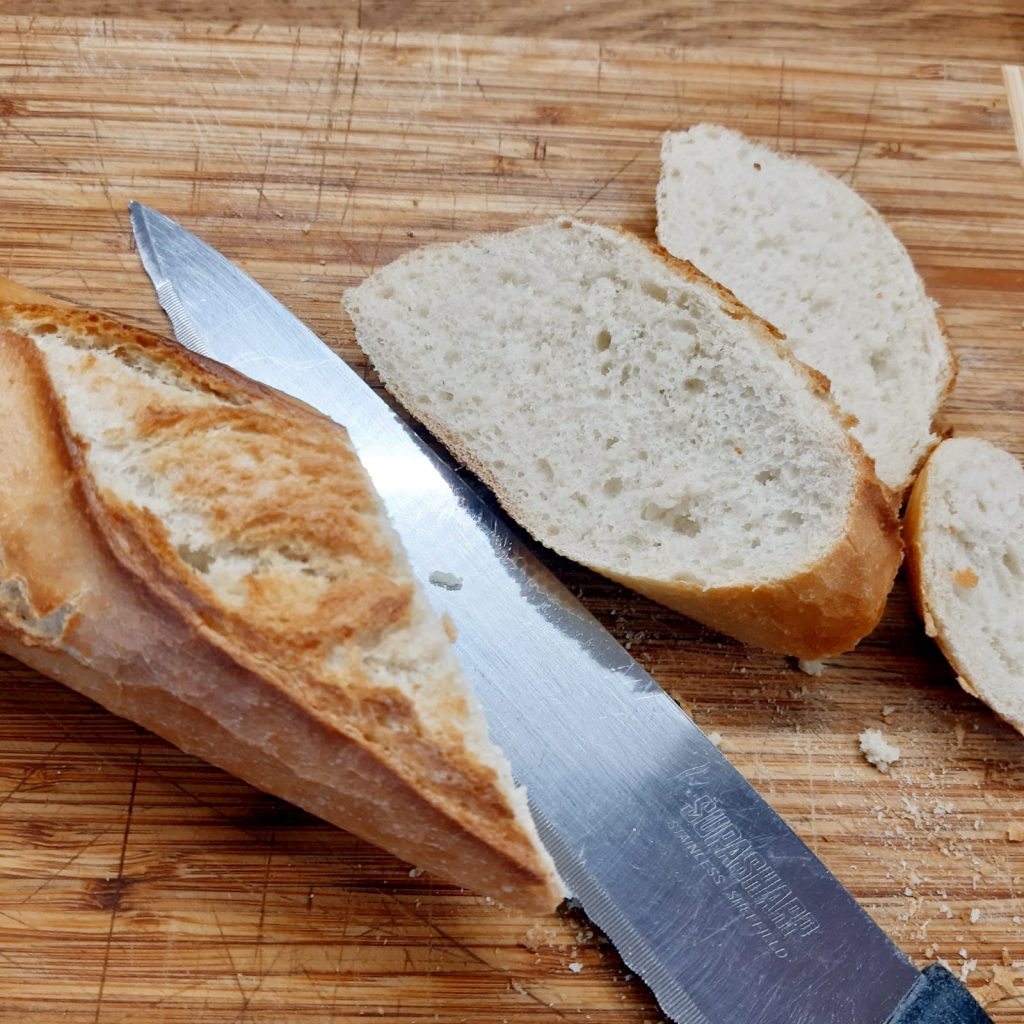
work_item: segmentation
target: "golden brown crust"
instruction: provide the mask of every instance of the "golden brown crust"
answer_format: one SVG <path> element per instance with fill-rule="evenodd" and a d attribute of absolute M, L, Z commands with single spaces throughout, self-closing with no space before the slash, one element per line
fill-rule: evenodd
<path fill-rule="evenodd" d="M 744 642 L 812 661 L 845 652 L 875 628 L 882 614 L 902 557 L 899 529 L 886 494 L 878 481 L 862 475 L 851 507 L 845 535 L 836 547 L 799 575 L 784 581 L 758 586 L 702 588 L 687 585 L 617 576 L 598 567 L 592 567 L 664 604 Z"/>
<path fill-rule="evenodd" d="M 460 884 L 532 910 L 550 910 L 559 898 L 552 874 L 494 782 L 493 770 L 434 737 L 414 735 L 402 746 L 361 727 L 375 716 L 413 722 L 415 711 L 398 691 L 356 685 L 342 689 L 312 671 L 316 641 L 313 629 L 300 629 L 286 658 L 265 634 L 252 647 L 229 614 L 219 615 L 172 558 L 160 559 L 167 538 L 149 517 L 101 492 L 90 472 L 82 440 L 74 437 L 37 347 L 20 333 L 0 330 L 0 377 L 7 419 L 0 446 L 0 648 L 154 730 L 172 742 Z M 83 311 L 0 306 L 0 322 L 30 316 L 37 323 L 99 332 L 146 358 L 235 404 L 229 423 L 253 425 L 247 414 L 284 418 L 296 436 L 320 430 L 324 451 L 355 462 L 342 431 L 302 406 L 149 334 Z M 326 598 L 340 631 L 380 630 L 407 612 L 409 584 L 389 575 L 390 551 L 370 537 L 356 545 L 377 579 L 360 578 L 354 592 Z M 350 543 L 299 501 L 305 521 L 297 537 L 330 550 Z M 259 522 L 233 520 L 242 510 L 224 499 L 225 530 L 263 535 L 278 528 L 270 507 L 253 506 Z M 186 423 L 179 411 L 155 409 L 141 428 L 172 433 Z M 357 462 L 328 503 L 360 502 Z M 185 485 L 212 492 L 217 482 L 195 469 Z M 275 595 L 256 594 L 254 605 L 269 614 Z M 430 778 L 443 774 L 455 780 L 444 786 Z M 310 609 L 310 624 L 325 608 Z"/>

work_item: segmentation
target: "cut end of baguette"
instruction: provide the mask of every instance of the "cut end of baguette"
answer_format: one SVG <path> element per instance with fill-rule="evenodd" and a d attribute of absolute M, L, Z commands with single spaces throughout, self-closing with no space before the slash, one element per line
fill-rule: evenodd
<path fill-rule="evenodd" d="M 6 649 L 188 749 L 457 883 L 525 908 L 551 910 L 561 898 L 560 884 L 504 757 L 489 739 L 482 711 L 456 660 L 443 624 L 430 607 L 343 429 L 302 406 L 154 336 L 84 311 L 0 304 L 0 348 L 12 425 L 0 443 L 0 626 Z M 134 619 L 135 628 L 122 635 L 115 625 Z M 159 640 L 168 631 L 180 637 L 174 645 Z"/>
<path fill-rule="evenodd" d="M 953 379 L 954 362 L 935 310 L 905 249 L 875 210 L 841 181 L 805 161 L 779 153 L 718 125 L 700 124 L 685 132 L 665 134 L 662 151 L 662 174 L 657 193 L 659 242 L 672 254 L 691 261 L 735 292 L 739 299 L 779 328 L 797 357 L 829 377 L 836 403 L 856 421 L 850 428 L 874 461 L 879 479 L 898 496 L 907 488 L 920 462 L 936 442 L 931 422 Z"/>
<path fill-rule="evenodd" d="M 508 233 L 419 250 L 378 271 L 344 298 L 361 344 L 394 394 L 495 490 L 503 504 L 536 538 L 560 553 L 741 639 L 802 657 L 826 656 L 849 648 L 876 623 L 900 558 L 896 522 L 862 452 L 849 438 L 827 398 L 827 384 L 783 352 L 771 328 L 691 266 L 656 252 L 626 233 L 566 219 Z"/>
<path fill-rule="evenodd" d="M 1024 469 L 1013 455 L 986 440 L 954 437 L 941 443 L 930 456 L 916 482 L 907 509 L 905 526 L 908 546 L 908 565 L 915 598 L 922 616 L 965 690 L 978 697 L 1018 730 L 1024 733 Z"/>

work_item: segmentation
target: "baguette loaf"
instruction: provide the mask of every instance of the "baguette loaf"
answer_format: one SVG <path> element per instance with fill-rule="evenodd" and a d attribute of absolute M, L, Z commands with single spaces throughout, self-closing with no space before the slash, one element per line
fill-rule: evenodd
<path fill-rule="evenodd" d="M 1019 731 L 1024 732 L 1024 469 L 1010 453 L 986 441 L 973 438 L 955 438 L 942 442 L 932 453 L 916 481 L 907 508 L 905 523 L 908 546 L 908 570 L 915 599 L 929 635 L 933 636 L 955 670 L 962 687 L 982 700 Z"/>
<path fill-rule="evenodd" d="M 662 151 L 662 174 L 657 194 L 659 241 L 672 255 L 691 260 L 783 332 L 796 357 L 828 376 L 837 405 L 858 420 L 851 430 L 874 461 L 880 481 L 900 496 L 935 440 L 931 422 L 953 379 L 953 360 L 936 313 L 904 247 L 873 208 L 839 180 L 805 161 L 785 156 L 720 126 L 701 124 L 685 132 L 665 134 Z"/>
<path fill-rule="evenodd" d="M 85 311 L 7 302 L 0 303 L 0 377 L 6 421 L 0 435 L 0 649 L 154 731 L 180 747 L 442 876 L 525 909 L 551 910 L 560 898 L 559 883 L 501 753 L 489 740 L 482 713 L 457 663 L 442 624 L 427 602 L 343 429 L 305 406 L 155 336 Z"/>
<path fill-rule="evenodd" d="M 376 272 L 344 297 L 360 343 L 398 399 L 495 490 L 504 507 L 541 543 L 698 620 L 748 642 L 806 659 L 847 651 L 878 622 L 901 557 L 898 523 L 865 455 L 834 412 L 824 381 L 782 350 L 772 329 L 688 264 L 658 254 L 630 235 L 565 219 L 452 245 L 423 248 Z"/>

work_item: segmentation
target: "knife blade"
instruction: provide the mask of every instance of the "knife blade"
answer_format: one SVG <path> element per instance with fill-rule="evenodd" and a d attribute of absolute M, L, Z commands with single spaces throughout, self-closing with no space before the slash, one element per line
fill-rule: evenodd
<path fill-rule="evenodd" d="M 168 218 L 136 202 L 130 215 L 139 253 L 179 342 L 304 401 L 345 425 L 421 580 L 459 578 L 460 588 L 427 587 L 434 606 L 458 623 L 457 653 L 483 705 L 493 738 L 505 752 L 518 782 L 526 787 L 538 830 L 568 887 L 636 974 L 650 986 L 666 1014 L 680 1024 L 879 1024 L 916 1021 L 980 1022 L 989 1020 L 957 980 L 937 965 L 920 974 L 822 864 L 658 685 L 548 571 L 488 497 L 393 412 L 390 406 L 286 308 L 221 254 Z"/>

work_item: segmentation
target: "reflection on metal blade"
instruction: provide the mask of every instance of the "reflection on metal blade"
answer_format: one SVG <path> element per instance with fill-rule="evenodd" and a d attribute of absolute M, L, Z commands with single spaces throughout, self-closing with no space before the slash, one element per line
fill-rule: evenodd
<path fill-rule="evenodd" d="M 460 590 L 427 586 L 437 610 L 451 614 L 458 627 L 457 652 L 483 704 L 493 734 L 528 793 L 540 832 L 568 886 L 637 974 L 651 986 L 667 1015 L 684 1024 L 882 1024 L 919 974 L 814 856 L 650 677 L 542 566 L 500 514 L 402 424 L 382 399 L 283 306 L 221 255 L 165 217 L 134 203 L 132 217 L 140 253 L 181 342 L 299 398 L 345 425 L 385 504 L 421 581 L 440 571 L 462 578 Z"/>

